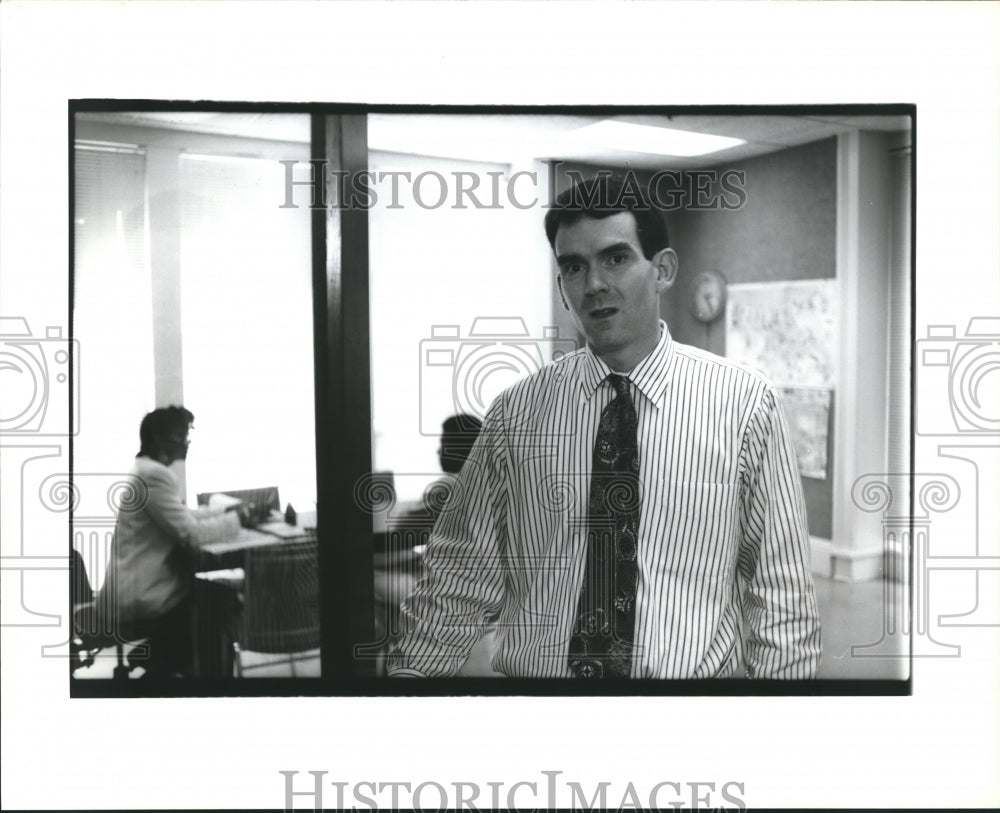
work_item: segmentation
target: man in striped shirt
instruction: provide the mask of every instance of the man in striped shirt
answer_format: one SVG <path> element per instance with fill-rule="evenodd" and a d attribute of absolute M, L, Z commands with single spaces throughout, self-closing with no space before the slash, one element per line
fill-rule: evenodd
<path fill-rule="evenodd" d="M 588 345 L 510 387 L 491 405 L 475 447 L 434 530 L 425 560 L 427 574 L 401 606 L 402 633 L 388 660 L 389 675 L 438 677 L 456 674 L 489 623 L 497 627 L 492 667 L 507 676 L 568 678 L 581 673 L 572 667 L 582 589 L 594 566 L 587 557 L 593 448 L 605 410 L 616 396 L 611 374 L 622 375 L 637 438 L 638 529 L 631 580 L 634 592 L 626 601 L 630 630 L 623 676 L 638 678 L 749 677 L 783 679 L 815 677 L 820 656 L 820 629 L 811 575 L 804 505 L 793 450 L 774 386 L 759 375 L 726 359 L 673 341 L 660 316 L 660 298 L 675 281 L 678 263 L 660 214 L 633 188 L 602 176 L 564 192 L 545 216 L 546 233 L 556 257 L 561 297 Z"/>

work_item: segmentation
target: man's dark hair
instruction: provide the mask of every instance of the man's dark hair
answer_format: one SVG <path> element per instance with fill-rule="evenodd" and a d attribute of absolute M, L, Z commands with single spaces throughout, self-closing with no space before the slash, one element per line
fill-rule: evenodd
<path fill-rule="evenodd" d="M 156 409 L 144 416 L 140 426 L 140 433 L 141 449 L 137 456 L 152 456 L 161 451 L 164 441 L 168 441 L 174 435 L 186 435 L 194 421 L 194 415 L 188 410 L 182 406 L 171 406 Z"/>
<path fill-rule="evenodd" d="M 544 224 L 547 238 L 553 250 L 557 232 L 561 226 L 569 226 L 584 217 L 601 219 L 623 212 L 631 212 L 635 220 L 640 245 L 646 259 L 651 259 L 659 251 L 669 246 L 668 232 L 661 213 L 649 203 L 649 196 L 645 187 L 631 171 L 626 175 L 603 172 L 590 179 L 577 182 L 559 195 L 545 216 Z"/>
<path fill-rule="evenodd" d="M 459 414 L 447 418 L 442 425 L 441 450 L 441 465 L 445 472 L 455 474 L 459 472 L 468 457 L 482 427 L 482 423 L 477 417 L 467 414 Z"/>

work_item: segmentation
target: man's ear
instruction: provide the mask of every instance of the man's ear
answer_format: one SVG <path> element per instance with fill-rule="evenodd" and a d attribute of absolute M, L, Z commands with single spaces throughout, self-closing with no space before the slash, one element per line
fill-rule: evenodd
<path fill-rule="evenodd" d="M 662 294 L 672 286 L 676 280 L 679 266 L 677 255 L 672 248 L 664 248 L 653 256 L 652 262 L 657 272 L 656 284 L 658 293 Z"/>
<path fill-rule="evenodd" d="M 570 312 L 570 307 L 567 301 L 564 293 L 561 279 L 561 275 L 557 273 L 557 284 L 562 302 L 566 310 Z"/>

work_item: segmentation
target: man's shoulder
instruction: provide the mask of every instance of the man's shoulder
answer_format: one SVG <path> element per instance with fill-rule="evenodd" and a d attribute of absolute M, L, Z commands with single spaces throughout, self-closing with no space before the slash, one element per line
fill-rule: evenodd
<path fill-rule="evenodd" d="M 706 350 L 674 341 L 674 352 L 679 363 L 710 373 L 718 373 L 710 378 L 720 386 L 743 390 L 747 389 L 760 394 L 774 389 L 774 385 L 761 371 L 742 363 L 718 355 Z"/>
<path fill-rule="evenodd" d="M 532 373 L 511 385 L 501 393 L 501 398 L 508 402 L 522 398 L 535 396 L 550 392 L 555 388 L 572 385 L 576 381 L 579 367 L 583 360 L 586 349 L 580 348 L 546 364 Z"/>
<path fill-rule="evenodd" d="M 510 385 L 495 398 L 486 416 L 486 423 L 505 427 L 510 430 L 534 431 L 540 421 L 544 422 L 569 395 L 571 388 L 578 385 L 579 368 L 585 351 L 581 349 L 565 355 L 548 363 Z"/>
<path fill-rule="evenodd" d="M 176 480 L 174 474 L 169 468 L 158 461 L 152 459 L 144 456 L 136 457 L 131 474 L 140 480 L 147 483 L 165 483 L 169 485 L 176 485 Z"/>

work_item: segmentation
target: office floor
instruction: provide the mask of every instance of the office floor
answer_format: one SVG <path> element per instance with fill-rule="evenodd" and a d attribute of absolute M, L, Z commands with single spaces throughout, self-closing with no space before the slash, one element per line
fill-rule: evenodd
<path fill-rule="evenodd" d="M 320 650 L 315 650 L 296 654 L 296 660 L 290 662 L 287 655 L 279 655 L 249 652 L 242 652 L 242 662 L 245 678 L 302 677 L 320 677 Z M 75 679 L 111 679 L 116 662 L 114 648 L 99 652 L 93 665 L 76 670 Z M 143 675 L 143 670 L 139 667 L 131 672 L 130 678 L 137 679 Z M 127 658 L 130 646 L 125 653 Z"/>
<path fill-rule="evenodd" d="M 909 673 L 909 663 L 899 649 L 889 646 L 890 640 L 884 635 L 890 619 L 900 618 L 907 592 L 900 584 L 879 579 L 852 584 L 816 577 L 815 582 L 823 635 L 823 651 L 821 659 L 819 677 L 829 679 L 904 679 Z"/>
<path fill-rule="evenodd" d="M 852 584 L 816 577 L 816 588 L 823 632 L 823 650 L 819 677 L 831 679 L 898 679 L 906 676 L 908 665 L 905 659 L 897 657 L 871 657 L 876 648 L 871 646 L 883 640 L 888 604 L 898 607 L 905 593 L 897 584 L 886 590 L 882 579 Z M 244 677 L 248 678 L 263 677 L 317 677 L 320 673 L 319 650 L 304 654 L 302 659 L 289 663 L 286 656 L 243 652 Z M 486 638 L 476 647 L 461 673 L 467 676 L 483 676 L 496 675 L 489 666 L 490 639 Z M 93 666 L 77 671 L 77 679 L 110 678 L 115 663 L 112 650 L 109 657 L 98 657 Z"/>

